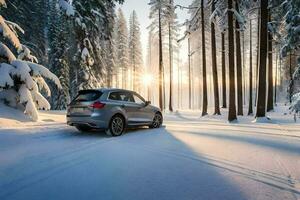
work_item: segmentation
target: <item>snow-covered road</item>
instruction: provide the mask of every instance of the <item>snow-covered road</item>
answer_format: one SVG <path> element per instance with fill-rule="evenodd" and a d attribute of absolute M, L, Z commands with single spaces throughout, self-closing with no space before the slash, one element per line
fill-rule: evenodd
<path fill-rule="evenodd" d="M 68 199 L 115 199 L 142 200 L 164 199 L 193 200 L 226 199 L 230 200 L 253 199 L 273 200 L 300 199 L 300 124 L 293 123 L 288 119 L 274 116 L 271 123 L 248 123 L 251 119 L 246 118 L 234 124 L 229 124 L 220 117 L 199 118 L 193 113 L 176 114 L 166 116 L 165 127 L 155 130 L 144 129 L 130 130 L 122 137 L 112 138 L 108 137 L 103 133 L 79 133 L 74 129 L 66 126 L 58 119 L 62 119 L 61 115 L 45 115 L 40 123 L 21 123 L 17 126 L 6 126 L 2 124 L 0 131 L 0 199 L 28 199 L 33 200 L 47 199 L 51 200 Z"/>

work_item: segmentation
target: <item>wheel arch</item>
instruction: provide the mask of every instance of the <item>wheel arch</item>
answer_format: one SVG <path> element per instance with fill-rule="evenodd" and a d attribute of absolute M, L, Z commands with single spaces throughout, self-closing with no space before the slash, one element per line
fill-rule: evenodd
<path fill-rule="evenodd" d="M 124 115 L 124 114 L 120 112 L 116 112 L 118 113 L 114 113 L 110 118 L 109 123 L 110 124 L 112 119 L 114 118 L 112 117 L 118 116 L 122 117 L 125 123 L 125 128 L 127 125 L 127 121 L 128 121 Z"/>

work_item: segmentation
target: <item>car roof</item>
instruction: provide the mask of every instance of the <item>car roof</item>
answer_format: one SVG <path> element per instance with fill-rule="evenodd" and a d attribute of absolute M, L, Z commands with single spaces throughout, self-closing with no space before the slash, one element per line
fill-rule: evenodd
<path fill-rule="evenodd" d="M 131 92 L 136 93 L 133 91 L 124 89 L 114 88 L 100 88 L 98 89 L 86 89 L 89 90 L 97 90 L 103 92 L 116 92 L 120 91 L 125 92 L 123 91 L 127 92 Z"/>

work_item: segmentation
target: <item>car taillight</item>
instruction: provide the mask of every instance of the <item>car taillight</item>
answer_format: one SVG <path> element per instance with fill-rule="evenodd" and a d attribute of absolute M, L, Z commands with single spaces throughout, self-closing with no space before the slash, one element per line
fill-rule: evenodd
<path fill-rule="evenodd" d="M 98 101 L 95 102 L 89 106 L 95 109 L 102 109 L 105 105 L 105 104 Z"/>

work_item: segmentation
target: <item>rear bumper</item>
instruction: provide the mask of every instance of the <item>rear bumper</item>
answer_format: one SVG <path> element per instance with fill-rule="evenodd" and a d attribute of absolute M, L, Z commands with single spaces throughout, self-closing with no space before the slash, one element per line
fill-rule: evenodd
<path fill-rule="evenodd" d="M 77 116 L 67 115 L 67 124 L 71 126 L 75 126 L 82 125 L 88 126 L 92 128 L 99 129 L 105 129 L 109 127 L 109 120 L 104 120 L 98 117 L 88 116 Z"/>

